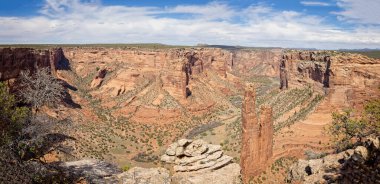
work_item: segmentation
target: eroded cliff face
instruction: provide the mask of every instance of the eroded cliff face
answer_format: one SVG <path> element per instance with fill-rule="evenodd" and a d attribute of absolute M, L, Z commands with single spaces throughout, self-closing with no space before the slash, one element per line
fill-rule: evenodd
<path fill-rule="evenodd" d="M 242 49 L 244 50 L 231 51 L 231 56 L 232 60 L 230 60 L 227 64 L 229 71 L 235 74 L 240 74 L 248 76 L 256 76 L 254 75 L 260 76 L 277 77 L 279 74 L 279 68 L 278 61 L 281 57 L 281 49 L 255 50 L 246 50 Z"/>
<path fill-rule="evenodd" d="M 331 70 L 330 72 L 331 61 L 330 57 L 327 53 L 321 52 L 300 52 L 296 53 L 288 53 L 283 55 L 280 61 L 280 89 L 288 88 L 288 81 L 290 80 L 294 82 L 303 83 L 315 83 L 320 87 L 324 87 L 328 88 L 330 85 L 330 78 Z"/>
<path fill-rule="evenodd" d="M 134 119 L 139 122 L 168 122 L 178 121 L 184 112 L 196 115 L 204 115 L 216 108 L 226 106 L 224 102 L 214 97 L 216 93 L 230 94 L 232 89 L 241 89 L 242 85 L 238 75 L 267 75 L 268 71 L 270 76 L 277 75 L 277 61 L 280 52 L 268 50 L 242 50 L 232 51 L 216 48 L 199 48 L 149 49 L 138 49 L 134 48 L 120 49 L 90 48 L 65 48 L 64 52 L 70 63 L 74 72 L 81 78 L 92 78 L 90 94 L 94 97 L 102 100 L 105 107 L 114 107 L 114 114 Z M 105 76 L 99 77 L 99 70 L 107 69 Z M 253 67 L 257 67 L 257 71 L 249 71 Z M 228 83 L 234 86 L 224 86 Z"/>
<path fill-rule="evenodd" d="M 249 183 L 250 179 L 256 176 L 266 168 L 268 162 L 271 158 L 273 153 L 272 149 L 273 143 L 273 132 L 272 109 L 269 107 L 263 106 L 261 109 L 260 117 L 259 119 L 256 113 L 256 92 L 252 83 L 246 86 L 245 94 L 242 109 L 242 141 L 241 156 L 240 156 L 242 172 L 242 178 L 244 183 Z"/>
<path fill-rule="evenodd" d="M 0 81 L 3 81 L 15 78 L 19 75 L 21 71 L 26 70 L 33 72 L 40 67 L 47 67 L 51 68 L 53 74 L 55 74 L 55 71 L 59 65 L 59 62 L 65 58 L 63 54 L 62 49 L 58 48 L 53 49 L 39 50 L 28 48 L 0 48 Z"/>
<path fill-rule="evenodd" d="M 366 100 L 380 96 L 377 89 L 380 85 L 380 60 L 369 58 L 365 56 L 357 54 L 340 53 L 332 52 L 310 52 L 305 51 L 301 52 L 291 52 L 284 54 L 280 62 L 280 88 L 288 88 L 288 82 L 290 87 L 294 87 L 303 84 L 312 85 L 314 89 L 323 93 L 328 94 L 328 100 L 332 101 L 336 107 L 351 107 L 360 109 Z M 332 96 L 339 96 L 343 99 L 344 103 L 335 103 L 336 99 L 332 99 Z"/>

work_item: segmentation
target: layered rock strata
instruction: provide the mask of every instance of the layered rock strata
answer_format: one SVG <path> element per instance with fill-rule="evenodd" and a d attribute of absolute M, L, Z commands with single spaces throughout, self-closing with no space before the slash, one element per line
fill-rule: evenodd
<path fill-rule="evenodd" d="M 326 95 L 329 103 L 336 109 L 351 107 L 355 109 L 362 109 L 364 102 L 371 99 L 380 97 L 380 94 L 377 89 L 380 85 L 380 60 L 371 58 L 358 54 L 357 54 L 317 51 L 304 51 L 300 52 L 294 51 L 290 51 L 282 56 L 279 63 L 280 69 L 280 88 L 284 89 L 288 87 L 296 87 L 302 85 L 307 85 L 312 86 L 314 90 Z M 338 96 L 343 100 L 331 99 L 329 98 L 334 96 Z"/>
<path fill-rule="evenodd" d="M 33 73 L 37 68 L 42 67 L 49 67 L 54 75 L 55 71 L 59 65 L 59 62 L 64 59 L 63 52 L 61 48 L 48 49 L 44 50 L 40 50 L 28 48 L 0 48 L 0 81 L 3 81 L 15 78 L 17 78 L 21 71 L 28 70 Z"/>
<path fill-rule="evenodd" d="M 272 149 L 273 143 L 273 132 L 272 109 L 269 107 L 263 106 L 261 110 L 261 115 L 259 119 L 256 113 L 256 92 L 253 84 L 249 84 L 246 86 L 244 99 L 242 107 L 242 141 L 241 158 L 240 156 L 242 171 L 242 177 L 244 183 L 249 183 L 250 179 L 258 174 L 265 168 L 267 163 L 271 158 L 273 153 Z"/>
<path fill-rule="evenodd" d="M 308 79 L 320 84 L 324 87 L 329 87 L 330 75 L 331 57 L 325 53 L 315 52 L 308 52 L 304 51 L 306 52 L 302 52 L 288 53 L 283 55 L 280 61 L 280 89 L 288 88 L 288 82 L 289 80 L 301 82 L 308 82 Z"/>
<path fill-rule="evenodd" d="M 161 161 L 172 164 L 175 164 L 173 168 L 176 173 L 172 176 L 180 183 L 208 183 L 211 178 L 209 177 L 214 177 L 218 175 L 222 175 L 226 174 L 230 176 L 229 180 L 217 178 L 214 178 L 213 182 L 220 181 L 217 183 L 235 183 L 235 181 L 239 181 L 240 172 L 240 168 L 238 164 L 233 164 L 232 162 L 233 158 L 227 155 L 224 155 L 220 145 L 216 145 L 208 144 L 202 140 L 196 140 L 182 139 L 174 143 L 169 146 L 164 155 L 161 156 Z M 223 169 L 228 167 L 230 169 Z"/>

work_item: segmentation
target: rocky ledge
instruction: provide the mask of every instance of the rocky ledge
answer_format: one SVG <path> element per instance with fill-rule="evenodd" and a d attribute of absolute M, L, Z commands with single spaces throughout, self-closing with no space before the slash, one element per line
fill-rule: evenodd
<path fill-rule="evenodd" d="M 307 160 L 300 160 L 291 167 L 287 180 L 290 182 L 295 182 L 300 181 L 303 183 L 380 183 L 380 141 L 379 137 L 371 137 L 366 140 L 364 145 L 358 146 L 354 149 L 350 149 L 336 154 L 332 154 L 319 159 Z"/>
<path fill-rule="evenodd" d="M 161 161 L 172 164 L 175 164 L 172 169 L 176 172 L 172 178 L 173 182 L 178 183 L 210 183 L 210 181 L 222 184 L 225 183 L 240 183 L 240 166 L 237 164 L 232 162 L 233 158 L 227 155 L 224 155 L 220 145 L 209 144 L 202 140 L 181 139 L 169 146 L 164 155 L 161 156 Z"/>
<path fill-rule="evenodd" d="M 100 184 L 104 183 L 135 184 L 170 184 L 171 182 L 170 174 L 168 170 L 163 168 L 147 168 L 135 167 L 125 172 L 123 172 L 116 166 L 106 162 L 97 160 L 79 160 L 81 161 L 66 162 L 60 165 L 64 170 L 68 172 L 66 175 L 75 176 L 84 180 L 79 180 L 83 183 L 95 183 Z"/>

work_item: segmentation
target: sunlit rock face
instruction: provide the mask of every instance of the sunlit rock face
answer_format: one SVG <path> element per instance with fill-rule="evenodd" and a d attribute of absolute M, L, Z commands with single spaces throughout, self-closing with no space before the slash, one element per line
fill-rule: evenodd
<path fill-rule="evenodd" d="M 304 51 L 300 52 L 296 51 L 292 51 L 285 53 L 279 61 L 280 71 L 280 88 L 284 89 L 290 87 L 296 87 L 300 85 L 311 85 L 315 91 L 320 91 L 329 97 L 334 96 L 341 96 L 340 100 L 328 98 L 332 105 L 336 105 L 338 107 L 353 107 L 356 109 L 360 109 L 363 107 L 363 103 L 369 99 L 379 97 L 378 88 L 380 85 L 380 60 L 366 57 L 366 56 L 358 54 L 340 53 L 330 51 Z"/>
<path fill-rule="evenodd" d="M 256 92 L 253 84 L 248 84 L 245 90 L 245 94 L 242 109 L 242 124 L 243 128 L 242 133 L 242 139 L 241 162 L 243 183 L 248 183 L 251 178 L 257 175 L 265 169 L 266 165 L 271 158 L 273 154 L 272 148 L 273 146 L 273 129 L 272 112 L 272 108 L 265 106 L 261 107 L 260 117 L 257 116 L 256 111 Z"/>

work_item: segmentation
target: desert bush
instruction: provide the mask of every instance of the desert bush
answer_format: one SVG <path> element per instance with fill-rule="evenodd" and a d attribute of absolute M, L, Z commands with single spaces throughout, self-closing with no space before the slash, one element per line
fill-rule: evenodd
<path fill-rule="evenodd" d="M 33 118 L 30 118 L 29 109 L 26 107 L 20 107 L 14 95 L 10 94 L 6 85 L 0 82 L 0 164 L 0 183 L 72 183 L 73 181 L 68 177 L 61 174 L 62 170 L 58 166 L 43 163 L 41 160 L 30 158 L 37 158 L 47 150 L 51 148 L 53 144 L 62 139 L 63 137 L 58 134 L 51 134 L 52 127 L 46 125 L 38 115 Z"/>
<path fill-rule="evenodd" d="M 363 139 L 368 136 L 372 134 L 376 135 L 380 135 L 380 100 L 376 99 L 371 101 L 366 104 L 364 108 L 364 112 L 358 117 L 353 116 L 352 110 L 346 110 L 342 113 L 338 113 L 334 112 L 332 115 L 333 117 L 333 121 L 328 130 L 332 138 L 336 151 L 341 151 L 363 143 Z"/>
<path fill-rule="evenodd" d="M 0 105 L 1 103 L 0 110 L 0 146 L 5 144 L 12 140 L 14 136 L 15 138 L 21 130 L 27 118 L 28 112 L 29 114 L 29 109 L 25 107 L 19 107 L 17 106 L 17 102 L 14 96 L 15 95 L 10 94 L 8 89 L 6 85 L 4 83 L 0 83 Z"/>
<path fill-rule="evenodd" d="M 27 103 L 32 105 L 32 106 L 36 111 L 44 105 L 54 106 L 64 98 L 65 89 L 60 81 L 50 74 L 50 70 L 46 68 L 36 69 L 36 72 L 32 74 L 28 71 L 21 72 L 19 79 L 18 78 L 20 87 L 19 94 L 23 101 Z"/>

